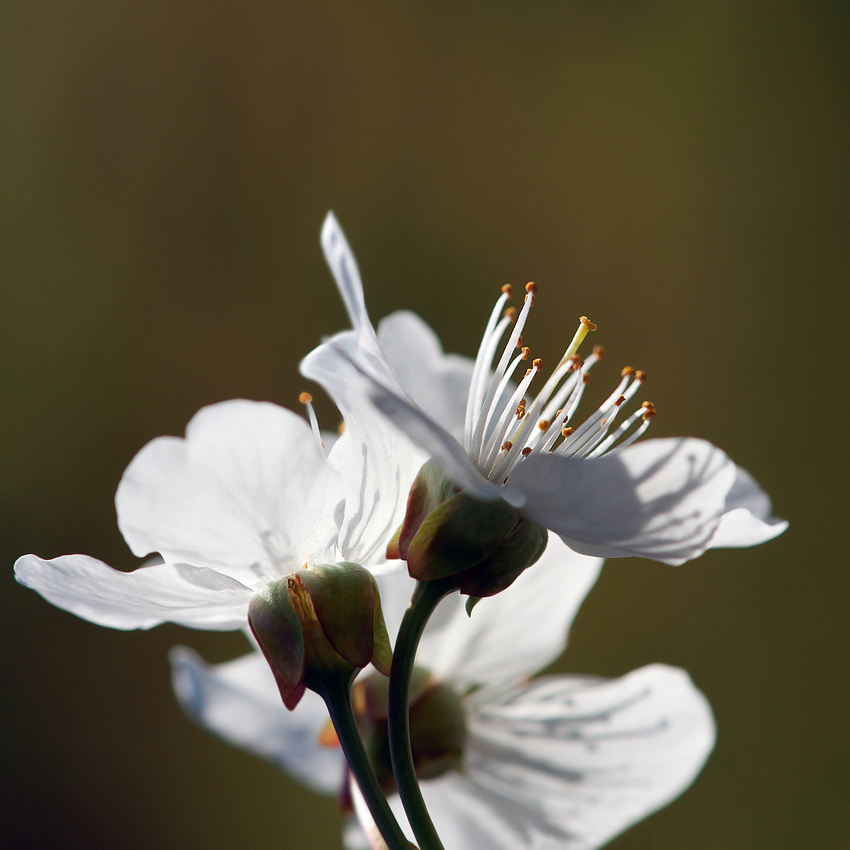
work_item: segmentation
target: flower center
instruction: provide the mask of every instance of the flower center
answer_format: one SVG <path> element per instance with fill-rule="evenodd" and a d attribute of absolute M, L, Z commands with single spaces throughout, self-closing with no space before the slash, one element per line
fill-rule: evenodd
<path fill-rule="evenodd" d="M 624 405 L 631 400 L 646 378 L 645 373 L 626 366 L 622 371 L 619 384 L 598 409 L 576 428 L 569 424 L 574 418 L 589 377 L 589 371 L 605 354 L 598 345 L 586 360 L 576 354 L 586 335 L 597 328 L 586 316 L 580 317 L 578 328 L 554 370 L 539 391 L 530 393 L 532 383 L 542 370 L 542 359 L 535 360 L 514 389 L 511 380 L 520 363 L 529 359 L 531 349 L 523 346 L 522 333 L 536 298 L 537 285 L 529 281 L 522 308 L 518 314 L 514 308 L 503 309 L 512 295 L 511 285 L 504 286 L 487 323 L 475 363 L 467 403 L 463 444 L 470 458 L 487 478 L 497 483 L 505 483 L 515 464 L 537 451 L 589 458 L 625 448 L 644 433 L 656 411 L 652 402 L 645 402 L 614 429 L 613 425 Z M 513 328 L 496 366 L 492 366 L 500 341 L 512 322 Z"/>

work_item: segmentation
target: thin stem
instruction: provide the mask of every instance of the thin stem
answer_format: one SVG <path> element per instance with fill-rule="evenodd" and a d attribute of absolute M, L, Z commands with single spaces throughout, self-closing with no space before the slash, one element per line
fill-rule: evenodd
<path fill-rule="evenodd" d="M 390 850 L 409 850 L 412 846 L 404 834 L 387 802 L 372 768 L 356 723 L 350 700 L 350 690 L 353 676 L 337 678 L 324 677 L 321 683 L 313 682 L 310 686 L 318 692 L 325 702 L 346 760 L 379 831 Z"/>
<path fill-rule="evenodd" d="M 427 811 L 415 772 L 410 740 L 409 717 L 409 689 L 418 644 L 428 621 L 441 599 L 458 586 L 456 576 L 428 582 L 418 582 L 402 621 L 396 641 L 389 683 L 388 708 L 388 729 L 391 760 L 399 794 L 413 832 L 423 850 L 443 850 L 443 846 Z"/>

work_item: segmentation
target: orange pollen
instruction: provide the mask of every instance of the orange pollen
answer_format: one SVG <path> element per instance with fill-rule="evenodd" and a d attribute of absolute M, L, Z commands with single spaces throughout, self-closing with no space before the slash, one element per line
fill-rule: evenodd
<path fill-rule="evenodd" d="M 539 370 L 540 369 L 542 368 L 542 360 L 541 358 L 537 358 L 533 360 L 533 367 Z"/>
<path fill-rule="evenodd" d="M 646 420 L 653 417 L 657 415 L 657 411 L 653 403 L 648 401 L 644 401 L 641 406 L 644 410 L 642 418 Z"/>
<path fill-rule="evenodd" d="M 527 360 L 529 358 L 530 354 L 530 348 L 528 347 L 523 347 L 522 350 L 522 358 L 523 360 Z"/>
<path fill-rule="evenodd" d="M 531 293 L 536 293 L 538 288 L 535 282 L 529 281 L 525 287 L 526 292 Z"/>
<path fill-rule="evenodd" d="M 512 321 L 516 318 L 517 313 L 516 308 L 512 307 L 505 308 L 505 310 L 503 315 L 508 318 Z"/>
<path fill-rule="evenodd" d="M 501 447 L 501 450 L 505 451 L 509 451 L 513 446 L 512 442 L 508 440 L 503 443 Z"/>
<path fill-rule="evenodd" d="M 582 382 L 585 384 L 589 383 L 590 377 L 590 375 L 586 373 L 585 372 L 582 376 Z"/>
<path fill-rule="evenodd" d="M 541 419 L 538 423 L 538 428 L 542 431 L 546 431 L 550 427 L 551 423 L 550 421 L 545 419 Z"/>
<path fill-rule="evenodd" d="M 619 407 L 619 406 L 626 401 L 625 396 L 621 395 L 615 402 L 615 406 Z"/>
<path fill-rule="evenodd" d="M 523 337 L 520 333 L 520 335 L 517 340 L 516 345 L 517 348 L 522 348 L 523 346 Z"/>
<path fill-rule="evenodd" d="M 313 399 L 312 395 L 307 392 L 302 392 L 299 396 L 299 402 L 302 404 L 306 404 L 311 403 Z"/>
<path fill-rule="evenodd" d="M 580 368 L 584 365 L 584 361 L 582 357 L 576 354 L 569 356 L 568 360 L 571 364 L 568 372 L 573 372 Z"/>
<path fill-rule="evenodd" d="M 501 293 L 507 294 L 508 298 L 512 298 L 513 292 L 511 284 L 506 284 L 501 287 Z"/>
<path fill-rule="evenodd" d="M 561 435 L 565 438 L 569 437 L 574 431 L 573 427 L 568 426 L 568 427 L 563 428 L 561 432 Z"/>
<path fill-rule="evenodd" d="M 589 320 L 586 316 L 580 316 L 579 321 L 590 331 L 594 331 L 597 329 L 597 325 Z"/>
<path fill-rule="evenodd" d="M 624 377 L 636 374 L 636 370 L 630 366 L 625 366 L 621 371 L 621 377 Z"/>
<path fill-rule="evenodd" d="M 532 374 L 533 370 L 534 369 L 529 369 L 527 370 L 526 371 L 524 377 L 527 377 Z"/>
<path fill-rule="evenodd" d="M 532 448 L 530 447 L 526 447 L 522 450 L 521 454 L 525 457 L 526 457 L 532 452 Z"/>
<path fill-rule="evenodd" d="M 605 351 L 604 347 L 600 345 L 593 346 L 593 353 L 598 357 L 596 358 L 602 359 L 605 355 Z"/>
<path fill-rule="evenodd" d="M 635 376 L 636 380 L 642 383 L 646 381 L 647 377 L 646 371 L 638 370 Z"/>
<path fill-rule="evenodd" d="M 346 425 L 344 421 L 340 421 L 340 422 L 337 428 L 338 433 L 341 435 L 345 432 Z"/>

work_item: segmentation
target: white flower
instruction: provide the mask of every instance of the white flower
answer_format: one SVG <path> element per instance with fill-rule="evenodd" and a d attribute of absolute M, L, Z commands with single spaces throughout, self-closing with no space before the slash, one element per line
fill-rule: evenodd
<path fill-rule="evenodd" d="M 532 521 L 557 533 L 575 552 L 602 557 L 642 556 L 678 566 L 709 548 L 751 546 L 782 534 L 788 523 L 771 517 L 770 500 L 751 476 L 711 443 L 695 438 L 666 438 L 633 443 L 648 427 L 655 408 L 647 402 L 615 426 L 615 421 L 641 386 L 643 374 L 627 368 L 609 398 L 584 422 L 573 427 L 587 372 L 600 357 L 597 351 L 584 361 L 576 356 L 579 344 L 592 325 L 584 317 L 562 359 L 538 393 L 530 391 L 542 365 L 537 359 L 514 391 L 509 379 L 528 351 L 516 349 L 536 293 L 531 285 L 502 354 L 493 368 L 499 343 L 514 317 L 499 318 L 509 293 L 503 291 L 489 319 L 474 366 L 462 358 L 444 355 L 432 331 L 412 313 L 396 313 L 379 324 L 377 335 L 367 315 L 357 263 L 333 214 L 328 214 L 322 232 L 322 246 L 355 329 L 338 334 L 309 354 L 302 363 L 302 373 L 320 382 L 335 400 L 347 422 L 350 416 L 379 429 L 389 420 L 433 457 L 450 479 L 473 496 L 485 501 L 504 499 Z"/>
<path fill-rule="evenodd" d="M 306 565 L 344 559 L 364 564 L 381 565 L 387 541 L 403 516 L 406 493 L 424 457 L 402 435 L 381 433 L 379 445 L 353 421 L 325 458 L 317 426 L 312 429 L 299 415 L 270 403 L 234 400 L 203 408 L 190 421 L 184 438 L 159 437 L 140 450 L 125 472 L 116 494 L 117 519 L 124 538 L 137 557 L 157 552 L 164 562 L 121 573 L 87 555 L 67 555 L 49 561 L 30 554 L 16 561 L 16 579 L 60 607 L 97 624 L 122 629 L 148 628 L 167 621 L 195 628 L 223 630 L 246 627 L 248 602 L 259 588 Z"/>
<path fill-rule="evenodd" d="M 527 677 L 555 659 L 562 651 L 571 621 L 599 571 L 602 561 L 575 554 L 555 538 L 536 566 L 522 574 L 508 592 L 483 600 L 469 619 L 457 594 L 444 599 L 425 632 L 417 658 L 439 681 L 450 684 L 461 700 L 468 730 L 460 767 L 421 784 L 425 800 L 445 847 L 514 850 L 519 847 L 585 850 L 598 847 L 679 795 L 696 777 L 714 744 L 715 729 L 710 707 L 684 671 L 655 663 L 613 681 L 587 676 L 549 676 L 530 681 Z M 318 739 L 328 718 L 322 704 L 309 693 L 292 714 L 284 710 L 264 660 L 256 652 L 222 665 L 207 665 L 193 651 L 177 646 L 171 654 L 175 692 L 189 715 L 224 739 L 272 761 L 315 790 L 331 794 L 341 789 L 346 771 L 339 751 L 320 746 Z M 390 635 L 396 631 L 414 581 L 405 574 L 378 577 Z M 401 823 L 407 825 L 396 795 L 389 799 Z M 349 846 L 362 846 L 347 829 Z"/>

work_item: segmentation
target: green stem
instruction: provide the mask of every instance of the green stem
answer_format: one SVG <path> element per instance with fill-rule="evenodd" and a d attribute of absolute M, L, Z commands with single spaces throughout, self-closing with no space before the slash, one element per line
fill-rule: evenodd
<path fill-rule="evenodd" d="M 317 691 L 325 702 L 345 757 L 375 823 L 389 850 L 409 850 L 412 846 L 401 829 L 374 774 L 354 717 L 350 699 L 350 689 L 354 674 L 350 676 L 325 677 L 319 682 L 311 682 L 311 688 Z"/>
<path fill-rule="evenodd" d="M 456 576 L 427 582 L 418 582 L 402 621 L 396 641 L 389 683 L 388 708 L 388 723 L 390 754 L 399 794 L 413 832 L 423 850 L 443 850 L 443 846 L 427 811 L 415 772 L 410 740 L 409 717 L 409 689 L 417 648 L 426 624 L 442 598 L 458 587 Z"/>

